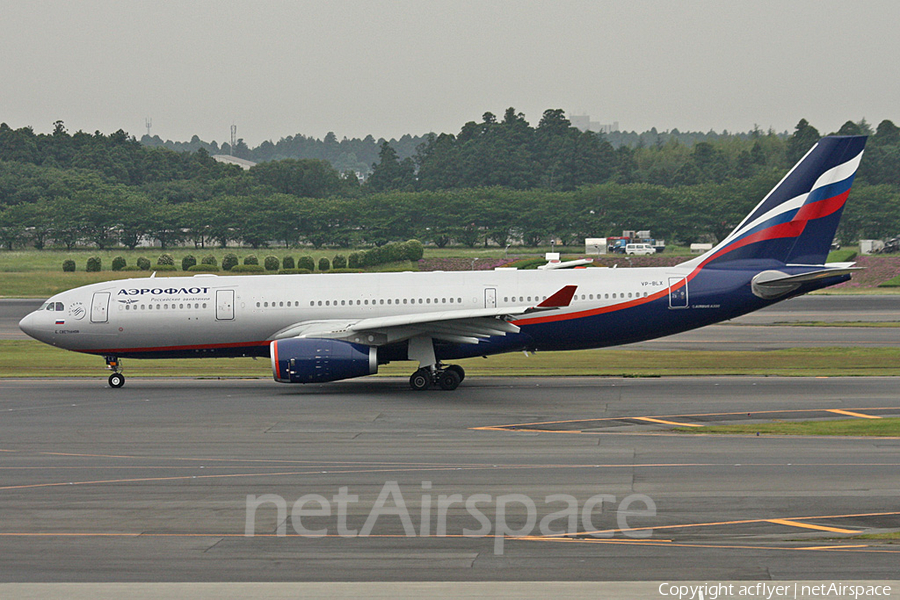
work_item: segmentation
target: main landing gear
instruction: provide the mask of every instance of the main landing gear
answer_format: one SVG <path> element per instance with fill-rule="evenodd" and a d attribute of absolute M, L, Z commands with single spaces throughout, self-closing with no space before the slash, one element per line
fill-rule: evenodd
<path fill-rule="evenodd" d="M 457 365 L 433 365 L 435 366 L 419 368 L 409 379 L 411 388 L 418 391 L 427 389 L 435 385 L 444 390 L 450 391 L 455 390 L 464 379 L 465 375 L 463 368 Z"/>
<path fill-rule="evenodd" d="M 113 372 L 108 379 L 109 386 L 113 388 L 120 388 L 124 385 L 125 381 L 124 375 L 120 371 L 121 366 L 117 356 L 104 356 L 107 364 L 107 368 L 113 371 Z"/>

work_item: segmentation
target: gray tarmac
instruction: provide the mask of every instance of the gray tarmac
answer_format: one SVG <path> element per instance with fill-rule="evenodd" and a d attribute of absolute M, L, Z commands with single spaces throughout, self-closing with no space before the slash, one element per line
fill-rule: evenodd
<path fill-rule="evenodd" d="M 622 598 L 658 597 L 658 582 L 856 581 L 894 579 L 896 596 L 899 546 L 854 536 L 900 529 L 900 443 L 899 439 L 731 437 L 673 434 L 672 423 L 688 426 L 720 422 L 900 416 L 896 378 L 591 378 L 467 379 L 456 393 L 410 391 L 404 379 L 365 379 L 318 386 L 280 386 L 271 381 L 130 379 L 124 389 L 111 391 L 100 377 L 81 380 L 0 380 L 0 597 L 309 597 L 368 596 L 545 597 L 562 593 Z M 630 346 L 664 350 L 749 349 L 814 346 L 897 346 L 898 328 L 772 327 L 790 322 L 900 321 L 900 296 L 807 296 L 719 325 Z M 41 301 L 0 299 L 0 339 L 23 339 L 16 322 Z M 304 535 L 311 530 L 326 530 L 324 538 Z M 268 498 L 253 510 L 248 498 Z"/>
<path fill-rule="evenodd" d="M 281 386 L 270 381 L 130 379 L 122 390 L 108 389 L 104 380 L 0 380 L 0 583 L 108 582 L 507 582 L 855 580 L 897 579 L 900 546 L 851 537 L 900 529 L 900 439 L 691 435 L 671 433 L 672 422 L 693 425 L 719 422 L 900 416 L 895 378 L 801 378 L 707 377 L 642 379 L 592 378 L 470 378 L 455 392 L 413 393 L 401 379 L 366 379 L 311 386 Z"/>

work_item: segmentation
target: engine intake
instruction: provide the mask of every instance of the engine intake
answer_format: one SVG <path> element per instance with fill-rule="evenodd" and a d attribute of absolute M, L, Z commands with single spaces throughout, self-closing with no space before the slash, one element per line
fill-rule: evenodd
<path fill-rule="evenodd" d="M 270 343 L 270 353 L 275 381 L 286 383 L 312 383 L 327 382 L 363 376 L 377 373 L 377 348 L 343 341 L 326 339 L 307 339 L 293 338 L 274 341 Z"/>

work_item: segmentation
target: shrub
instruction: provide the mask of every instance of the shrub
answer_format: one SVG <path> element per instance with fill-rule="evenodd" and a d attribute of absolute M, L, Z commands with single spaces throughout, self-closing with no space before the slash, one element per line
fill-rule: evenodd
<path fill-rule="evenodd" d="M 279 270 L 278 274 L 307 274 L 312 273 L 307 269 L 301 269 L 294 268 L 290 269 L 283 269 Z"/>
<path fill-rule="evenodd" d="M 204 265 L 213 266 L 219 265 L 214 255 L 209 255 L 202 258 L 200 264 Z"/>
<path fill-rule="evenodd" d="M 224 256 L 222 263 L 222 269 L 225 271 L 230 271 L 234 266 L 238 265 L 238 258 L 234 253 L 229 253 Z"/>
<path fill-rule="evenodd" d="M 77 269 L 74 260 L 68 259 L 63 261 L 62 266 L 64 272 L 73 272 Z"/>
<path fill-rule="evenodd" d="M 244 264 L 240 265 L 235 265 L 229 272 L 236 273 L 260 273 L 265 272 L 265 269 L 261 266 L 257 264 Z"/>
<path fill-rule="evenodd" d="M 160 272 L 165 272 L 176 271 L 179 269 L 174 265 L 164 265 L 158 264 L 153 267 L 153 271 Z"/>
<path fill-rule="evenodd" d="M 335 269 L 342 269 L 347 267 L 347 259 L 342 255 L 336 255 L 332 261 L 332 267 Z"/>
<path fill-rule="evenodd" d="M 220 270 L 217 265 L 203 264 L 199 264 L 190 267 L 187 271 L 194 272 L 207 272 L 205 273 L 219 272 Z"/>
<path fill-rule="evenodd" d="M 182 271 L 188 271 L 189 269 L 197 264 L 196 258 L 192 255 L 189 254 L 182 258 Z"/>
<path fill-rule="evenodd" d="M 349 268 L 357 268 L 361 267 L 361 253 L 357 252 L 354 252 L 349 255 L 347 266 Z"/>
<path fill-rule="evenodd" d="M 113 271 L 120 271 L 124 269 L 126 265 L 126 259 L 120 256 L 116 256 L 112 261 L 111 267 Z"/>
<path fill-rule="evenodd" d="M 331 266 L 328 257 L 321 257 L 318 263 L 318 267 L 319 271 L 324 272 L 329 271 Z"/>
<path fill-rule="evenodd" d="M 244 266 L 245 265 L 259 265 L 259 263 L 258 259 L 255 255 L 251 254 L 251 255 L 246 256 L 243 261 Z"/>
<path fill-rule="evenodd" d="M 311 272 L 315 270 L 315 264 L 312 257 L 308 256 L 303 256 L 298 259 L 297 264 L 297 269 L 306 269 Z"/>
<path fill-rule="evenodd" d="M 424 246 L 419 240 L 412 239 L 400 245 L 402 246 L 407 260 L 413 261 L 417 261 L 423 258 L 424 252 Z"/>
<path fill-rule="evenodd" d="M 295 264 L 294 258 L 290 256 L 285 256 L 282 261 L 282 265 L 283 269 L 294 269 L 296 265 Z"/>
<path fill-rule="evenodd" d="M 265 257 L 264 262 L 265 269 L 268 271 L 275 271 L 279 270 L 280 266 L 280 261 L 277 257 L 269 255 Z"/>
<path fill-rule="evenodd" d="M 127 265 L 120 270 L 124 272 L 142 271 L 141 267 L 140 267 L 136 265 Z"/>
<path fill-rule="evenodd" d="M 175 266 L 174 258 L 169 254 L 163 254 L 159 256 L 157 261 L 157 265 Z"/>
<path fill-rule="evenodd" d="M 86 270 L 89 272 L 97 272 L 101 271 L 102 266 L 102 262 L 100 257 L 90 257 L 87 261 Z"/>
<path fill-rule="evenodd" d="M 150 260 L 144 257 L 139 257 L 136 261 L 136 265 L 140 270 L 145 271 L 149 270 L 151 265 Z"/>
<path fill-rule="evenodd" d="M 335 268 L 330 271 L 330 273 L 360 273 L 365 272 L 358 268 Z"/>

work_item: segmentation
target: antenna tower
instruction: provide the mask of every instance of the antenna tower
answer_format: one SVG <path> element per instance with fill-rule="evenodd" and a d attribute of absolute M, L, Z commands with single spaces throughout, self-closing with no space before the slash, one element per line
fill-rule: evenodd
<path fill-rule="evenodd" d="M 150 137 L 150 133 L 152 125 L 152 118 L 148 117 L 145 120 L 145 124 L 147 131 L 147 136 Z"/>
<path fill-rule="evenodd" d="M 234 156 L 234 150 L 236 143 L 237 128 L 235 124 L 232 124 L 231 127 L 231 155 Z"/>

